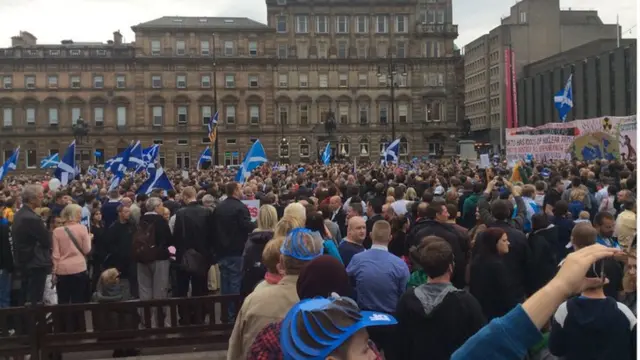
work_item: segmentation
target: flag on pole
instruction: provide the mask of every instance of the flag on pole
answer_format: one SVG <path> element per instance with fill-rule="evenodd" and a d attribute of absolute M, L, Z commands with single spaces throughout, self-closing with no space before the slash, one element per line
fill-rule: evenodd
<path fill-rule="evenodd" d="M 212 118 L 210 120 L 208 124 L 208 135 L 209 139 L 212 144 L 215 142 L 217 135 L 217 126 L 219 113 L 216 111 Z"/>
<path fill-rule="evenodd" d="M 554 95 L 554 104 L 558 111 L 559 116 L 561 121 L 564 122 L 566 121 L 566 117 L 568 113 L 573 107 L 572 81 L 572 73 L 568 79 L 564 88 Z"/>
<path fill-rule="evenodd" d="M 11 170 L 15 170 L 17 167 L 17 162 L 18 162 L 20 146 L 18 146 L 11 156 L 3 165 L 0 169 L 0 181 L 2 181 L 5 175 Z"/>
<path fill-rule="evenodd" d="M 60 160 L 59 159 L 59 154 L 55 153 L 41 160 L 40 167 L 42 169 L 56 168 L 57 167 Z"/>
<path fill-rule="evenodd" d="M 399 158 L 398 153 L 399 155 L 399 151 L 400 139 L 396 139 L 384 150 L 383 155 L 383 162 L 385 165 L 389 162 L 398 163 Z"/>
<path fill-rule="evenodd" d="M 62 159 L 58 164 L 56 171 L 55 170 L 54 176 L 59 179 L 62 186 L 66 186 L 71 178 L 76 176 L 75 156 L 75 152 L 76 144 L 74 140 L 68 147 Z"/>
<path fill-rule="evenodd" d="M 210 147 L 206 147 L 204 151 L 201 154 L 197 164 L 197 170 L 200 170 L 202 165 L 208 162 L 212 162 L 211 149 Z"/>
<path fill-rule="evenodd" d="M 249 151 L 246 155 L 236 176 L 236 181 L 239 182 L 244 183 L 254 169 L 266 162 L 268 162 L 264 148 L 259 140 L 256 140 L 251 147 Z"/>
<path fill-rule="evenodd" d="M 167 191 L 173 189 L 173 187 L 163 168 L 159 166 L 157 169 L 150 169 L 149 177 L 140 187 L 137 192 L 137 194 L 149 194 L 155 189 L 161 189 Z"/>
<path fill-rule="evenodd" d="M 124 177 L 126 172 L 129 167 L 130 161 L 129 162 L 130 157 L 130 153 L 134 145 L 131 145 L 124 151 L 121 162 L 117 164 L 117 168 L 111 172 L 115 173 L 109 188 L 109 192 L 117 188 Z"/>

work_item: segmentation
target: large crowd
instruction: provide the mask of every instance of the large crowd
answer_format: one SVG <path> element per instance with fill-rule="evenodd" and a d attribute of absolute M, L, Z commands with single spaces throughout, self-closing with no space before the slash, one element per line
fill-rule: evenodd
<path fill-rule="evenodd" d="M 350 164 L 280 166 L 262 165 L 243 184 L 233 181 L 235 170 L 224 168 L 193 171 L 166 170 L 174 190 L 137 194 L 145 175 L 129 174 L 116 190 L 109 191 L 108 174 L 79 175 L 66 186 L 50 190 L 48 175 L 8 175 L 0 186 L 0 308 L 31 303 L 59 304 L 157 299 L 218 294 L 240 294 L 244 299 L 241 308 L 229 308 L 228 319 L 235 323 L 227 354 L 229 360 L 306 359 L 356 360 L 361 359 L 633 359 L 636 353 L 636 166 L 634 162 L 594 161 L 518 162 L 512 170 L 500 161 L 485 169 L 455 159 L 399 165 L 354 167 Z M 205 322 L 205 315 L 180 311 L 181 323 Z M 254 219 L 243 200 L 259 200 L 259 212 Z M 116 349 L 115 358 L 138 354 L 137 349 Z M 158 326 L 156 313 L 148 327 Z M 13 279 L 20 279 L 18 289 L 12 288 Z"/>

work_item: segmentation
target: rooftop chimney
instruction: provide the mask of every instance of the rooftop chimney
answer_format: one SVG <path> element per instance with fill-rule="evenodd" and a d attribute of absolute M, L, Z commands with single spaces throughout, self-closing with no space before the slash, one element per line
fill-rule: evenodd
<path fill-rule="evenodd" d="M 122 43 L 123 37 L 119 30 L 113 33 L 114 39 L 114 44 L 117 45 L 121 45 Z"/>

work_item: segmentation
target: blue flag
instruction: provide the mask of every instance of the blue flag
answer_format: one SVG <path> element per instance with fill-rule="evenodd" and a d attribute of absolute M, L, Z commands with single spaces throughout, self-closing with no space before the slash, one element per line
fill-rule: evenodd
<path fill-rule="evenodd" d="M 145 163 L 143 157 L 143 150 L 140 141 L 136 141 L 136 142 L 130 150 L 129 156 L 128 169 L 136 169 L 136 172 L 143 168 Z"/>
<path fill-rule="evenodd" d="M 109 191 L 113 190 L 117 188 L 124 177 L 126 172 L 129 167 L 129 163 L 130 153 L 134 145 L 130 145 L 124 152 L 121 161 L 117 165 L 114 172 L 112 169 L 114 176 L 110 185 Z"/>
<path fill-rule="evenodd" d="M 74 140 L 68 147 L 62 159 L 58 164 L 57 168 L 54 174 L 54 176 L 60 180 L 61 185 L 66 186 L 71 178 L 72 179 L 76 175 L 75 156 L 75 151 L 76 145 Z"/>
<path fill-rule="evenodd" d="M 18 146 L 11 156 L 3 165 L 0 169 L 0 181 L 2 181 L 5 175 L 11 170 L 15 170 L 17 167 L 18 160 L 20 147 Z"/>
<path fill-rule="evenodd" d="M 259 140 L 256 140 L 251 147 L 249 151 L 246 155 L 236 176 L 236 181 L 239 182 L 244 183 L 251 173 L 251 171 L 258 167 L 260 165 L 268 161 L 266 155 L 265 151 L 262 145 Z"/>
<path fill-rule="evenodd" d="M 55 153 L 41 160 L 40 167 L 42 169 L 56 168 L 57 167 L 60 160 L 59 159 L 59 154 Z"/>
<path fill-rule="evenodd" d="M 204 151 L 201 154 L 197 164 L 197 170 L 200 170 L 201 166 L 206 163 L 212 161 L 212 157 L 211 150 L 209 147 L 206 147 Z"/>
<path fill-rule="evenodd" d="M 389 162 L 398 163 L 399 157 L 399 151 L 400 139 L 396 139 L 384 150 L 383 155 L 383 161 L 385 165 Z"/>
<path fill-rule="evenodd" d="M 167 191 L 173 189 L 173 187 L 168 177 L 161 166 L 156 169 L 151 169 L 149 172 L 149 176 L 147 180 L 141 185 L 136 194 L 149 194 L 155 189 L 161 189 Z"/>
<path fill-rule="evenodd" d="M 330 143 L 327 143 L 322 155 L 322 160 L 324 165 L 329 165 L 331 157 L 331 152 Z"/>
<path fill-rule="evenodd" d="M 144 168 L 148 170 L 152 168 L 155 168 L 155 164 L 157 160 L 159 153 L 160 146 L 159 144 L 155 144 L 150 147 L 143 149 Z"/>
<path fill-rule="evenodd" d="M 568 79 L 564 88 L 554 95 L 554 104 L 558 111 L 559 116 L 561 121 L 565 122 L 567 114 L 573 107 L 572 81 L 572 73 Z"/>

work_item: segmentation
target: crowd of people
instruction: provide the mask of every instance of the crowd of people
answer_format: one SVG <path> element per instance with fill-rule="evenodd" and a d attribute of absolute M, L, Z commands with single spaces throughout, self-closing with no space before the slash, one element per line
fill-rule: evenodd
<path fill-rule="evenodd" d="M 636 352 L 636 164 L 602 160 L 593 162 L 563 161 L 541 164 L 519 162 L 513 170 L 501 162 L 486 170 L 455 160 L 401 165 L 355 167 L 347 164 L 258 167 L 244 184 L 233 181 L 234 170 L 167 171 L 175 190 L 154 190 L 148 195 L 135 193 L 145 179 L 139 175 L 128 176 L 116 190 L 108 191 L 104 176 L 83 175 L 56 191 L 48 188 L 48 176 L 8 176 L 0 188 L 0 308 L 28 303 L 62 304 L 208 295 L 219 288 L 219 294 L 241 294 L 244 299 L 241 308 L 229 308 L 228 320 L 234 323 L 227 359 L 524 359 L 632 359 Z M 204 316 L 180 311 L 180 322 L 205 322 Z M 260 206 L 255 222 L 243 200 L 259 200 Z M 20 291 L 12 291 L 12 279 L 19 274 Z M 118 350 L 113 356 L 127 356 L 136 350 Z M 219 281 L 209 275 L 219 273 Z"/>

